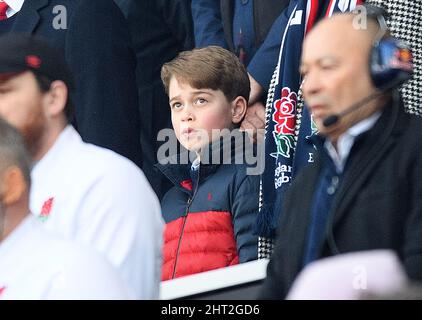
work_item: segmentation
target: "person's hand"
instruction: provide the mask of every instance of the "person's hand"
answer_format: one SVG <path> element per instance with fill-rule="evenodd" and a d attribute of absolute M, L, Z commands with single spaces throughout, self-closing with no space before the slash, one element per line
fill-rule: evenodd
<path fill-rule="evenodd" d="M 251 74 L 248 73 L 248 75 L 250 82 L 250 94 L 248 102 L 249 102 L 249 106 L 251 106 L 258 102 L 262 96 L 264 92 L 264 91 L 261 85 L 253 78 Z"/>
<path fill-rule="evenodd" d="M 249 106 L 248 106 L 245 117 L 241 124 L 240 130 L 248 132 L 251 142 L 255 143 L 259 140 L 263 139 L 265 130 L 265 107 L 262 102 L 257 102 Z"/>

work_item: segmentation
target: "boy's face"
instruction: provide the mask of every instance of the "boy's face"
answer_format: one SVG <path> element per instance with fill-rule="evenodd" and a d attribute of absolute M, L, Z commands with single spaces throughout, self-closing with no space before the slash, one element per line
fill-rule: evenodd
<path fill-rule="evenodd" d="M 169 97 L 173 127 L 176 135 L 179 141 L 186 149 L 194 151 L 199 151 L 201 147 L 209 143 L 218 138 L 218 136 L 212 134 L 212 130 L 233 129 L 233 124 L 239 122 L 238 118 L 235 114 L 235 102 L 229 102 L 221 90 L 201 89 L 192 88 L 187 82 L 180 82 L 174 77 L 172 77 L 169 84 Z"/>

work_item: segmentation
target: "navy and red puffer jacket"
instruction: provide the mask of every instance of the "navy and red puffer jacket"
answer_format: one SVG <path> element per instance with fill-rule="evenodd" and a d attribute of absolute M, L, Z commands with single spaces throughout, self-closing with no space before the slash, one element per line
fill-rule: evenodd
<path fill-rule="evenodd" d="M 160 170 L 174 185 L 164 196 L 161 203 L 163 216 L 166 223 L 164 234 L 162 280 L 166 280 L 228 266 L 257 259 L 258 247 L 258 238 L 254 235 L 252 230 L 258 213 L 259 181 L 259 175 L 246 175 L 246 164 L 201 164 L 199 170 L 191 171 L 191 165 L 169 164 L 165 165 L 157 164 Z"/>

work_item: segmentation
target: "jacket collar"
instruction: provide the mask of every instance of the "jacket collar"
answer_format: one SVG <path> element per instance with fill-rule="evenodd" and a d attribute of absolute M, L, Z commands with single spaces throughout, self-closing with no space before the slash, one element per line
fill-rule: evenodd
<path fill-rule="evenodd" d="M 342 181 L 333 202 L 326 229 L 326 235 L 330 235 L 347 212 L 355 197 L 371 173 L 385 156 L 385 154 L 396 142 L 398 137 L 407 125 L 408 117 L 405 113 L 402 102 L 399 98 L 399 101 L 389 103 L 384 108 L 380 117 L 373 127 L 373 128 L 357 136 L 347 161 Z M 326 160 L 322 150 L 324 139 L 320 137 L 313 138 L 313 142 L 317 142 L 318 146 L 314 165 L 307 180 L 310 185 L 316 185 L 319 177 L 319 173 Z M 311 188 L 312 191 L 304 195 L 303 199 L 305 212 L 310 212 L 310 205 L 313 194 L 314 188 Z M 300 231 L 304 233 L 298 235 L 298 239 L 303 239 L 296 244 L 303 249 L 306 237 L 307 227 Z M 319 253 L 327 246 L 327 239 L 319 246 Z M 311 222 L 311 215 L 306 215 L 307 222 L 303 225 L 309 226 Z M 303 251 L 296 262 L 298 267 L 302 263 Z"/>
<path fill-rule="evenodd" d="M 189 159 L 189 155 L 188 152 L 185 152 L 166 159 L 160 163 L 155 164 L 155 166 L 163 175 L 169 179 L 172 184 L 177 188 L 185 192 L 192 193 L 197 186 L 200 180 L 204 180 L 217 170 L 220 164 L 205 164 L 201 163 L 199 167 L 199 174 L 195 175 L 197 177 L 196 181 L 192 181 L 191 168 L 192 163 L 190 162 L 187 163 L 179 161 L 182 160 Z"/>
<path fill-rule="evenodd" d="M 381 160 L 385 157 L 385 153 L 391 149 L 392 145 L 396 143 L 398 137 L 406 126 L 409 118 L 405 113 L 403 104 L 397 92 L 397 96 L 385 106 L 381 116 L 372 129 L 358 136 L 353 146 L 346 164 L 347 169 L 344 174 L 343 181 L 338 191 L 338 195 L 334 200 L 332 208 L 333 227 L 339 222 L 352 202 L 354 197 Z"/>
<path fill-rule="evenodd" d="M 245 148 L 251 147 L 249 139 L 245 133 L 238 130 L 234 130 L 231 135 L 227 135 L 212 143 L 207 146 L 201 156 L 201 161 L 199 169 L 199 176 L 201 181 L 205 180 L 211 175 L 217 171 L 222 164 L 234 164 L 237 157 L 244 155 Z M 180 187 L 186 181 L 191 179 L 191 162 L 186 160 L 192 159 L 187 151 L 170 157 L 169 157 L 160 162 L 155 165 L 176 187 Z"/>
<path fill-rule="evenodd" d="M 39 23 L 40 19 L 39 10 L 45 7 L 49 4 L 49 0 L 26 0 L 23 5 L 17 16 L 11 32 L 16 32 L 28 34 L 32 34 L 35 29 Z"/>

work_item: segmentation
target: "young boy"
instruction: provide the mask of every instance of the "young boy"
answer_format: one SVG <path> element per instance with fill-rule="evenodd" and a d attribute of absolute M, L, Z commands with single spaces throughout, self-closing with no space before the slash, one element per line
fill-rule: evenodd
<path fill-rule="evenodd" d="M 257 238 L 252 233 L 252 228 L 258 212 L 259 175 L 247 175 L 247 164 L 238 164 L 216 161 L 215 150 L 221 154 L 216 159 L 221 161 L 223 148 L 214 149 L 224 135 L 214 133 L 220 130 L 232 130 L 239 126 L 245 115 L 250 88 L 249 80 L 245 69 L 236 56 L 224 49 L 214 46 L 183 52 L 173 60 L 163 66 L 161 73 L 162 80 L 169 97 L 173 127 L 180 143 L 188 150 L 196 153 L 197 157 L 193 163 L 156 165 L 174 185 L 166 194 L 162 201 L 162 210 L 166 225 L 164 236 L 162 280 L 167 280 L 187 275 L 219 268 L 257 259 Z M 213 150 L 213 157 L 204 162 L 204 155 L 209 150 Z M 244 148 L 235 148 L 230 144 L 232 153 Z"/>

